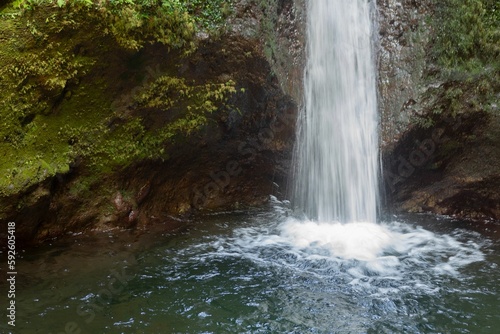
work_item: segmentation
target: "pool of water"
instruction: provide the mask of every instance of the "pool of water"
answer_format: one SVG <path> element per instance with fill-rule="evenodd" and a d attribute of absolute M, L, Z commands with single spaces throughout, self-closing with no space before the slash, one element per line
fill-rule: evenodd
<path fill-rule="evenodd" d="M 177 234 L 117 232 L 94 235 L 81 235 L 25 252 L 18 262 L 16 333 L 497 333 L 500 326 L 500 261 L 499 226 L 492 223 L 475 230 L 465 224 L 442 217 L 421 216 L 389 217 L 379 224 L 357 223 L 353 224 L 319 223 L 294 218 L 286 203 L 275 202 L 272 208 L 260 211 L 220 214 L 196 218 L 186 231 Z M 2 321 L 0 333 L 9 333 L 10 328 Z"/>

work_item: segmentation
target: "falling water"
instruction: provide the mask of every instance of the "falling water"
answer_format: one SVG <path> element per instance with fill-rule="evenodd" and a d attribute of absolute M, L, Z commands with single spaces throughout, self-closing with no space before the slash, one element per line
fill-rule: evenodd
<path fill-rule="evenodd" d="M 295 187 L 295 195 L 297 203 L 305 212 L 308 217 L 320 221 L 354 222 L 359 221 L 375 222 L 377 210 L 378 145 L 377 126 L 376 79 L 374 60 L 372 49 L 372 7 L 375 1 L 363 0 L 314 0 L 308 2 L 308 54 L 308 58 L 305 79 L 305 108 L 300 119 L 296 157 L 298 166 L 297 181 Z"/>
<path fill-rule="evenodd" d="M 22 255 L 16 266 L 24 279 L 22 288 L 16 291 L 17 329 L 19 333 L 61 332 L 72 326 L 73 332 L 102 333 L 324 333 L 497 333 L 500 326 L 500 289 L 500 243 L 488 241 L 478 233 L 456 228 L 457 222 L 432 217 L 426 224 L 437 229 L 436 234 L 408 221 L 376 222 L 377 184 L 377 132 L 375 70 L 372 62 L 370 8 L 369 0 L 309 0 L 309 56 L 305 87 L 306 106 L 299 131 L 297 198 L 310 219 L 293 216 L 288 202 L 271 198 L 272 209 L 202 216 L 195 224 L 189 224 L 189 234 L 166 234 L 163 226 L 151 227 L 147 231 L 88 235 L 53 242 Z M 498 226 L 486 223 L 483 228 L 493 237 Z M 0 333 L 12 332 L 4 319 L 0 324 Z M 0 290 L 7 289 L 6 280 L 0 279 Z"/>

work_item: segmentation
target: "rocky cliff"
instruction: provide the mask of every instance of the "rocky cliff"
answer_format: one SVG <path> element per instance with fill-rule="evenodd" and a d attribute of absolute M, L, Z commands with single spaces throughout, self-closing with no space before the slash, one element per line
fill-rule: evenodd
<path fill-rule="evenodd" d="M 500 121 L 499 101 L 500 84 L 499 45 L 500 35 L 498 3 L 490 1 L 469 1 L 458 3 L 454 0 L 436 1 L 391 1 L 379 1 L 381 15 L 380 26 L 380 78 L 382 141 L 384 166 L 384 181 L 388 209 L 406 212 L 429 212 L 480 221 L 491 220 L 500 220 Z"/>
<path fill-rule="evenodd" d="M 0 90 L 2 119 L 1 140 L 0 221 L 16 221 L 19 239 L 35 242 L 72 232 L 94 229 L 144 227 L 164 223 L 167 230 L 182 226 L 197 212 L 211 210 L 230 210 L 262 205 L 270 194 L 285 197 L 295 135 L 295 118 L 301 103 L 305 40 L 305 0 L 236 0 L 229 3 L 213 0 L 204 2 L 192 1 L 194 7 L 161 9 L 144 6 L 103 7 L 102 1 L 89 8 L 84 0 L 42 7 L 31 1 L 1 2 Z M 457 0 L 436 1 L 380 0 L 378 4 L 378 51 L 381 140 L 386 208 L 401 212 L 431 212 L 478 220 L 500 219 L 500 125 L 498 105 L 500 87 L 498 37 L 498 4 L 488 0 L 466 0 L 466 6 L 455 6 Z"/>
<path fill-rule="evenodd" d="M 5 41 L 0 60 L 11 71 L 2 73 L 3 84 L 10 89 L 11 81 L 14 100 L 2 99 L 19 107 L 14 130 L 3 134 L 3 160 L 4 176 L 0 198 L 0 220 L 17 222 L 18 239 L 37 242 L 49 238 L 83 230 L 140 227 L 164 223 L 167 230 L 182 226 L 198 211 L 240 209 L 264 204 L 271 195 L 284 196 L 294 139 L 295 119 L 299 102 L 303 55 L 303 3 L 291 1 L 256 1 L 242 0 L 231 2 L 231 8 L 197 7 L 193 15 L 208 15 L 208 19 L 197 23 L 201 28 L 192 27 L 188 17 L 181 16 L 164 35 L 148 37 L 144 31 L 146 22 L 136 23 L 139 28 L 119 25 L 120 15 L 128 15 L 125 24 L 132 24 L 129 16 L 146 7 L 99 8 L 112 16 L 110 26 L 99 28 L 70 15 L 75 8 L 47 6 L 15 8 L 9 3 L 2 8 L 2 35 Z M 182 36 L 186 41 L 169 39 L 168 34 L 183 23 L 183 31 L 193 28 L 193 36 Z M 93 7 L 80 9 L 76 15 L 87 15 L 89 20 L 95 16 Z M 148 12 L 150 24 L 162 14 Z M 4 102 L 2 112 L 9 116 L 14 114 Z M 18 71 L 22 71 L 21 82 L 15 81 Z M 23 108 L 22 98 L 33 108 Z M 36 95 L 34 99 L 24 98 L 29 94 Z M 173 8 L 175 16 L 181 10 Z"/>

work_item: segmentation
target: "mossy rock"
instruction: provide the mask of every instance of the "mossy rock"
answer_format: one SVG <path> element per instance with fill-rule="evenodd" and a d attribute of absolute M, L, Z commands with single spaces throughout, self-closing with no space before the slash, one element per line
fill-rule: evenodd
<path fill-rule="evenodd" d="M 179 75 L 176 65 L 184 55 L 193 51 L 196 22 L 189 12 L 192 8 L 145 5 L 140 2 L 116 5 L 99 2 L 89 5 L 89 1 L 57 2 L 16 1 L 17 7 L 5 6 L 1 13 L 0 34 L 3 43 L 0 49 L 1 76 L 0 87 L 0 112 L 3 123 L 0 132 L 0 194 L 12 195 L 55 175 L 67 173 L 77 159 L 93 166 L 97 171 L 106 172 L 122 168 L 140 158 L 166 158 L 163 148 L 180 135 L 187 135 L 203 126 L 207 115 L 220 109 L 235 90 L 230 78 L 224 82 L 217 81 L 199 82 L 187 81 Z M 146 62 L 141 62 L 141 48 L 150 43 L 164 44 L 164 54 L 172 58 L 160 72 L 151 69 Z M 149 128 L 141 116 L 152 112 L 161 112 L 166 120 L 161 127 Z M 207 5 L 198 4 L 197 11 L 209 8 L 215 16 L 215 1 Z M 133 22 L 124 16 L 124 11 L 132 15 Z M 146 22 L 141 13 L 147 16 L 149 26 L 143 26 Z M 168 79 L 169 87 L 164 86 Z"/>

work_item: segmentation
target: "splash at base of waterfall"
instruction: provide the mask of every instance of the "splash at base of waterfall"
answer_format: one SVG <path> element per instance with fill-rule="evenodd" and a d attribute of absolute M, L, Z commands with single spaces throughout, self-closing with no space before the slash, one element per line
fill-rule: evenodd
<path fill-rule="evenodd" d="M 314 268 L 329 271 L 342 272 L 352 279 L 375 276 L 396 278 L 410 275 L 416 270 L 432 271 L 437 275 L 457 275 L 459 269 L 471 263 L 484 260 L 484 255 L 480 249 L 480 245 L 470 242 L 464 242 L 451 235 L 439 235 L 423 228 L 396 221 L 375 223 L 367 222 L 355 222 L 344 224 L 337 222 L 321 222 L 299 219 L 291 215 L 287 208 L 288 203 L 281 203 L 273 199 L 277 221 L 272 226 L 265 224 L 261 227 L 242 228 L 235 231 L 235 239 L 224 247 L 224 251 L 235 253 L 250 257 L 255 261 L 262 261 L 294 268 Z"/>
<path fill-rule="evenodd" d="M 386 226 L 365 222 L 356 222 L 348 224 L 334 223 L 325 223 L 310 221 L 299 221 L 292 219 L 281 225 L 282 234 L 283 238 L 287 239 L 293 245 L 301 249 L 321 250 L 328 255 L 345 259 L 353 259 L 365 261 L 374 260 L 395 243 L 397 243 L 401 238 L 400 234 L 390 231 Z"/>

